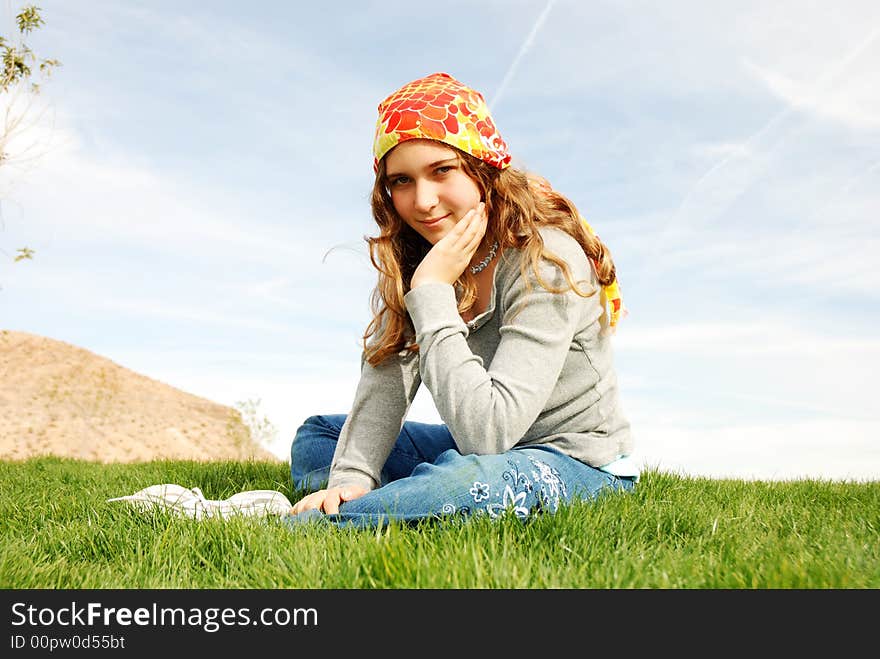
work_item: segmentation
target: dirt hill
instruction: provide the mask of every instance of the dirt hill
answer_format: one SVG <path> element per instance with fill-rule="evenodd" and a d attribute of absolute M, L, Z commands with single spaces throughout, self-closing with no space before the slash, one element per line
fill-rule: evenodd
<path fill-rule="evenodd" d="M 61 341 L 17 331 L 1 330 L 0 335 L 0 460 L 19 460 L 38 455 L 52 455 L 101 462 L 135 462 L 162 459 L 205 460 L 250 459 L 278 461 L 277 457 L 257 445 L 235 409 L 196 396 L 136 373 L 92 352 Z"/>

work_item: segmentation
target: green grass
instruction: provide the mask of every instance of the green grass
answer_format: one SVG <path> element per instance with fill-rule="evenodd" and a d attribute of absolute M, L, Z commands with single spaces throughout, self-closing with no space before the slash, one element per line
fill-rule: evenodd
<path fill-rule="evenodd" d="M 104 501 L 160 482 L 200 487 L 208 498 L 221 499 L 250 488 L 281 490 L 294 502 L 300 494 L 291 490 L 286 464 L 254 462 L 160 462 L 106 465 L 56 458 L 42 458 L 21 462 L 0 462 L 0 588 L 301 588 L 305 589 L 498 588 L 805 589 L 880 588 L 880 482 L 791 481 L 773 482 L 705 479 L 648 471 L 632 494 L 606 497 L 592 504 L 579 503 L 524 523 L 511 519 L 396 525 L 376 532 L 310 526 L 292 531 L 273 518 L 193 521 L 162 512 L 138 512 L 125 505 Z"/>

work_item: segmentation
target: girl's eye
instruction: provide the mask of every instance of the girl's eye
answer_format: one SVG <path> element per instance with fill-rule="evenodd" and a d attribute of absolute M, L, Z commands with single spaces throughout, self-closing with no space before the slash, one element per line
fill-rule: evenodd
<path fill-rule="evenodd" d="M 390 186 L 393 187 L 401 185 L 408 181 L 407 177 L 403 176 L 400 176 L 390 180 Z"/>
<path fill-rule="evenodd" d="M 441 166 L 436 169 L 436 173 L 440 174 L 444 174 L 450 171 L 455 168 L 452 166 Z"/>

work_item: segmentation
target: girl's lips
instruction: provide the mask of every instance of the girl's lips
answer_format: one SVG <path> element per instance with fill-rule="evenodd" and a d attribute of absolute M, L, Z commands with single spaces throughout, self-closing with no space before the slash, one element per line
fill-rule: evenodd
<path fill-rule="evenodd" d="M 448 217 L 449 217 L 450 213 L 439 218 L 430 221 L 426 221 L 422 222 L 423 226 L 428 228 L 432 228 L 439 225 L 440 222 Z"/>

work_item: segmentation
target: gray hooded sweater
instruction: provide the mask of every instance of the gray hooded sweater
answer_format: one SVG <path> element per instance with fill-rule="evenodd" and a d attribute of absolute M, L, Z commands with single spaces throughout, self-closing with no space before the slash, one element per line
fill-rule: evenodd
<path fill-rule="evenodd" d="M 362 358 L 361 375 L 352 407 L 340 435 L 332 463 L 328 487 L 356 484 L 371 490 L 379 486 L 379 474 L 395 442 L 418 388 L 423 382 L 462 454 L 499 454 L 517 446 L 547 444 L 588 465 L 601 467 L 631 454 L 633 446 L 629 423 L 621 408 L 604 303 L 593 265 L 575 240 L 559 228 L 540 229 L 547 250 L 566 261 L 581 291 L 596 291 L 586 298 L 570 290 L 559 294 L 545 290 L 528 265 L 525 278 L 520 267 L 522 250 L 504 249 L 495 270 L 490 301 L 485 311 L 466 324 L 459 314 L 454 286 L 441 283 L 424 284 L 408 292 L 404 299 L 416 333 L 419 353 L 402 352 L 373 367 Z M 569 288 L 560 267 L 543 259 L 540 266 L 541 279 L 556 288 Z"/>

